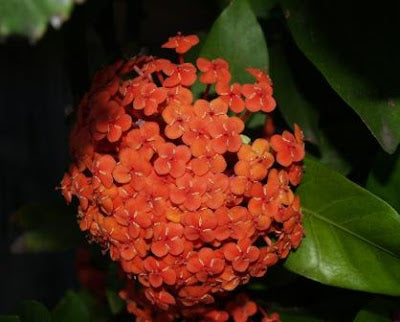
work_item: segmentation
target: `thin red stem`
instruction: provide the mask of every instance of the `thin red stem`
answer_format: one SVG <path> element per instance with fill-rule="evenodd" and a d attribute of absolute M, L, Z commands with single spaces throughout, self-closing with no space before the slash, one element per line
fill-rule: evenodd
<path fill-rule="evenodd" d="M 244 122 L 248 119 L 251 114 L 251 112 L 247 110 L 246 110 L 245 114 L 240 117 L 243 122 Z"/>
<path fill-rule="evenodd" d="M 208 84 L 206 87 L 204 92 L 202 96 L 203 99 L 207 99 L 210 91 L 211 84 Z"/>
<path fill-rule="evenodd" d="M 178 60 L 179 64 L 183 64 L 184 62 L 184 55 L 183 54 L 179 54 L 178 56 Z"/>
<path fill-rule="evenodd" d="M 159 70 L 158 72 L 157 70 L 156 75 L 162 87 L 164 80 L 164 78 L 161 72 Z"/>

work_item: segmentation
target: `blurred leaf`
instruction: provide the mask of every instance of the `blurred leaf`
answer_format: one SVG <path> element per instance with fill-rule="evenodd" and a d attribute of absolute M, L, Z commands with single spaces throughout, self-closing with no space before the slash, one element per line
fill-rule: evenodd
<path fill-rule="evenodd" d="M 400 295 L 400 215 L 385 202 L 341 175 L 316 161 L 307 157 L 304 179 L 298 190 L 302 203 L 306 235 L 299 249 L 291 254 L 285 263 L 285 267 L 294 272 L 325 284 L 352 289 L 392 295 Z"/>
<path fill-rule="evenodd" d="M 308 313 L 293 311 L 295 310 L 289 311 L 290 310 L 282 311 L 280 309 L 279 313 L 280 317 L 283 322 L 321 322 L 325 320 L 316 317 Z"/>
<path fill-rule="evenodd" d="M 258 18 L 262 18 L 267 19 L 270 15 L 270 10 L 274 7 L 279 3 L 279 0 L 249 0 L 251 6 L 255 14 Z"/>
<path fill-rule="evenodd" d="M 255 14 L 258 18 L 268 18 L 269 16 L 269 12 L 274 6 L 278 4 L 279 0 L 249 0 L 249 2 Z M 221 9 L 226 8 L 224 7 L 228 6 L 231 1 L 232 0 L 218 0 L 218 3 Z"/>
<path fill-rule="evenodd" d="M 62 23 L 69 18 L 75 2 L 84 2 L 81 0 L 79 1 L 69 0 L 3 0 L 0 3 L 0 37 L 3 37 L 11 35 L 19 35 L 28 37 L 32 40 L 35 41 L 42 37 L 47 28 L 49 21 L 54 28 L 59 28 Z"/>
<path fill-rule="evenodd" d="M 125 304 L 125 303 L 114 290 L 108 289 L 107 288 L 106 293 L 107 301 L 109 305 L 112 314 L 117 314 L 124 308 Z"/>
<path fill-rule="evenodd" d="M 319 143 L 318 147 L 320 151 L 319 161 L 324 164 L 339 172 L 339 173 L 343 175 L 347 175 L 351 171 L 352 167 L 349 161 L 345 159 L 341 152 L 337 148 L 330 140 L 324 132 L 325 129 L 319 129 Z"/>
<path fill-rule="evenodd" d="M 400 301 L 390 300 L 378 298 L 373 300 L 364 308 L 359 312 L 353 322 L 390 322 L 394 321 L 394 315 L 400 313 Z"/>
<path fill-rule="evenodd" d="M 21 321 L 18 316 L 0 316 L 0 322 L 19 322 Z"/>
<path fill-rule="evenodd" d="M 281 44 L 276 44 L 269 49 L 271 62 L 271 76 L 274 82 L 274 95 L 279 105 L 279 109 L 288 125 L 293 129 L 293 124 L 296 123 L 301 126 L 304 132 L 306 140 L 316 145 L 319 151 L 318 158 L 321 162 L 328 165 L 343 174 L 348 174 L 351 168 L 350 164 L 344 158 L 340 152 L 324 133 L 324 129 L 319 129 L 319 115 L 321 111 L 315 107 L 315 103 L 310 101 L 304 94 L 302 90 L 298 85 L 295 78 L 284 49 Z"/>
<path fill-rule="evenodd" d="M 205 41 L 200 53 L 200 56 L 212 59 L 220 57 L 228 61 L 230 65 L 233 81 L 246 82 L 253 81 L 253 78 L 244 69 L 248 67 L 255 67 L 264 70 L 268 70 L 268 53 L 265 39 L 261 28 L 247 0 L 233 0 L 225 9 L 214 23 Z"/>
<path fill-rule="evenodd" d="M 390 204 L 400 213 L 400 149 L 394 155 L 390 156 L 383 152 L 383 151 L 378 154 L 375 160 L 367 181 L 367 189 L 379 196 Z"/>
<path fill-rule="evenodd" d="M 258 112 L 256 113 L 252 113 L 248 120 L 246 122 L 246 129 L 256 130 L 259 129 L 263 129 L 265 125 L 267 114 L 262 112 Z"/>
<path fill-rule="evenodd" d="M 400 70 L 400 63 L 398 59 L 400 48 L 393 38 L 393 30 L 398 30 L 400 19 L 398 19 L 399 3 L 394 1 L 388 3 L 384 6 L 376 6 L 374 2 L 340 0 L 335 2 L 324 0 L 308 0 L 304 1 L 288 0 L 283 0 L 283 9 L 290 30 L 296 43 L 303 52 L 315 65 L 333 88 L 359 115 L 385 150 L 390 153 L 394 152 L 400 140 L 400 91 L 398 85 L 398 77 Z"/>
<path fill-rule="evenodd" d="M 61 204 L 50 203 L 48 204 L 30 204 L 20 208 L 13 216 L 14 221 L 26 231 L 14 241 L 11 247 L 12 252 L 16 253 L 50 251 L 58 251 L 67 249 L 73 247 L 79 242 L 81 237 L 76 220 L 76 216 L 68 206 Z"/>
<path fill-rule="evenodd" d="M 279 108 L 288 125 L 293 128 L 293 124 L 296 123 L 302 127 L 306 139 L 315 144 L 319 144 L 319 132 L 318 125 L 319 113 L 311 103 L 303 95 L 297 85 L 289 65 L 282 45 L 276 45 L 269 48 L 271 64 L 271 76 L 274 82 L 274 95 L 279 105 Z"/>
<path fill-rule="evenodd" d="M 68 291 L 65 296 L 58 304 L 54 310 L 52 316 L 54 322 L 88 322 L 90 319 L 90 313 L 88 308 L 85 302 L 79 294 L 73 291 Z"/>
<path fill-rule="evenodd" d="M 25 301 L 20 304 L 18 309 L 20 320 L 22 322 L 51 322 L 51 317 L 50 313 L 44 305 L 36 301 Z"/>

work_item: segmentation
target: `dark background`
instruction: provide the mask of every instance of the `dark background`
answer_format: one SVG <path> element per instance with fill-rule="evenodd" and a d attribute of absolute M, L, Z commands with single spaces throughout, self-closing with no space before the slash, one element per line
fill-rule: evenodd
<path fill-rule="evenodd" d="M 67 289 L 76 287 L 74 263 L 75 256 L 74 251 L 40 254 L 15 253 L 10 251 L 21 232 L 12 220 L 14 212 L 22 206 L 33 203 L 63 202 L 55 188 L 59 183 L 68 163 L 67 139 L 71 120 L 70 113 L 88 87 L 94 71 L 122 56 L 136 55 L 139 51 L 160 52 L 159 46 L 178 31 L 188 33 L 209 28 L 220 11 L 216 1 L 193 1 L 177 0 L 173 1 L 139 0 L 88 0 L 85 4 L 76 6 L 71 18 L 58 30 L 48 29 L 44 37 L 35 44 L 21 38 L 10 38 L 0 45 L 0 168 L 0 313 L 10 312 L 23 299 L 33 299 L 44 302 L 48 307 L 53 307 Z"/>

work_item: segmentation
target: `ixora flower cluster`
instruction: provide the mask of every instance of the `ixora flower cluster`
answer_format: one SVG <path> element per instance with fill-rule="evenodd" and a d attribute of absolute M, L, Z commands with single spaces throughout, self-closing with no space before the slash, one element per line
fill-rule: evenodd
<path fill-rule="evenodd" d="M 249 282 L 250 277 L 262 277 L 268 268 L 287 256 L 291 249 L 297 248 L 303 236 L 299 198 L 293 193 L 292 188 L 300 183 L 304 153 L 303 135 L 299 127 L 295 125 L 295 133 L 272 134 L 245 144 L 241 134 L 245 128 L 244 120 L 253 112 L 272 112 L 275 107 L 271 80 L 263 71 L 251 68 L 246 69 L 256 79 L 253 84 L 232 84 L 228 62 L 221 58 L 213 60 L 199 57 L 195 65 L 184 61 L 183 54 L 199 42 L 197 36 L 178 35 L 169 39 L 162 47 L 174 49 L 178 55 L 178 63 L 149 56 L 141 56 L 109 66 L 96 74 L 91 88 L 81 101 L 70 141 L 71 154 L 74 161 L 61 183 L 61 191 L 68 203 L 74 195 L 79 201 L 79 221 L 81 230 L 86 231 L 90 239 L 101 244 L 128 275 L 138 280 L 140 288 L 126 290 L 120 295 L 128 301 L 128 309 L 142 321 L 156 320 L 157 311 L 162 312 L 163 320 L 181 315 L 187 317 L 200 316 L 205 321 L 226 321 L 231 316 L 236 321 L 245 321 L 258 310 L 255 304 L 242 295 L 222 309 L 216 309 L 215 298 Z M 205 87 L 201 98 L 194 99 L 191 87 L 198 80 Z M 277 316 L 268 316 L 264 311 L 264 321 L 276 321 Z"/>

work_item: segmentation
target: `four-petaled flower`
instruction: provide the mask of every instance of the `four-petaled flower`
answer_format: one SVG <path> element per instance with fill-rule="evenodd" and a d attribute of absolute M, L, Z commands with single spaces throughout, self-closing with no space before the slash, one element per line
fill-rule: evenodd
<path fill-rule="evenodd" d="M 245 103 L 242 97 L 241 86 L 239 83 L 235 83 L 231 85 L 227 84 L 229 83 L 223 83 L 221 82 L 216 84 L 216 91 L 220 98 L 225 102 L 226 102 L 231 110 L 236 113 L 240 113 L 243 111 L 245 107 Z"/>
<path fill-rule="evenodd" d="M 142 86 L 138 95 L 134 98 L 133 105 L 134 109 L 139 110 L 144 110 L 144 115 L 148 116 L 152 115 L 157 112 L 159 105 L 167 98 L 167 93 L 165 89 L 157 87 L 154 83 L 149 83 Z"/>
<path fill-rule="evenodd" d="M 260 252 L 259 248 L 253 246 L 251 240 L 247 239 L 243 239 L 235 243 L 229 243 L 224 246 L 223 251 L 225 257 L 228 261 L 232 262 L 232 266 L 234 270 L 238 272 L 242 272 L 246 271 L 250 264 L 254 262 L 258 259 Z"/>
<path fill-rule="evenodd" d="M 204 247 L 206 248 L 199 249 L 201 250 L 188 260 L 187 268 L 190 273 L 196 274 L 196 278 L 201 282 L 205 282 L 208 278 L 220 274 L 224 269 L 225 263 L 223 254 L 210 248 Z"/>
<path fill-rule="evenodd" d="M 240 148 L 242 143 L 240 135 L 244 128 L 244 124 L 243 121 L 236 117 L 231 117 L 226 119 L 221 120 L 217 120 L 209 124 L 209 132 L 212 138 L 211 144 L 215 152 L 222 154 L 228 151 L 231 152 L 237 152 Z"/>
<path fill-rule="evenodd" d="M 119 140 L 123 132 L 127 130 L 131 127 L 131 116 L 125 113 L 125 109 L 116 102 L 114 101 L 109 101 L 105 108 L 99 108 L 96 112 L 95 121 L 93 125 L 93 139 L 100 140 L 106 137 L 109 142 L 115 142 Z"/>
<path fill-rule="evenodd" d="M 182 236 L 183 234 L 183 229 L 182 225 L 175 223 L 169 222 L 171 223 L 160 223 L 154 227 L 154 231 L 153 242 L 151 246 L 151 252 L 158 257 L 163 257 L 169 253 L 176 256 L 182 253 L 184 249 Z"/>
<path fill-rule="evenodd" d="M 167 42 L 162 45 L 162 48 L 166 48 L 173 49 L 179 54 L 183 54 L 190 50 L 191 48 L 199 43 L 199 38 L 195 35 L 182 36 L 179 32 L 178 35 L 173 37 L 170 37 Z"/>
<path fill-rule="evenodd" d="M 154 169 L 158 174 L 163 175 L 170 174 L 172 177 L 177 178 L 183 175 L 186 171 L 186 165 L 189 161 L 191 157 L 190 149 L 186 146 L 183 145 L 177 146 L 175 144 L 167 142 L 158 146 L 157 151 L 159 157 L 154 161 Z"/>
<path fill-rule="evenodd" d="M 152 257 L 147 257 L 144 261 L 144 267 L 147 273 L 146 276 L 150 285 L 155 288 L 159 287 L 164 283 L 168 285 L 174 285 L 176 281 L 176 274 L 175 270 L 170 267 L 165 261 L 161 261 L 157 260 Z"/>
<path fill-rule="evenodd" d="M 215 59 L 211 61 L 207 59 L 203 58 L 198 58 L 196 62 L 199 70 L 203 72 L 200 76 L 199 81 L 205 84 L 222 83 L 228 83 L 231 79 L 231 75 L 229 71 L 229 65 L 224 59 L 220 58 Z"/>
<path fill-rule="evenodd" d="M 277 153 L 276 158 L 280 165 L 287 167 L 290 166 L 294 162 L 301 161 L 304 157 L 305 152 L 304 148 L 303 137 L 301 131 L 297 125 L 295 125 L 295 135 L 294 135 L 287 131 L 283 131 L 282 135 L 275 135 L 271 137 L 271 146 L 276 153 Z"/>
<path fill-rule="evenodd" d="M 255 112 L 259 111 L 270 112 L 274 110 L 276 106 L 276 102 L 272 96 L 272 86 L 265 82 L 260 83 L 252 84 L 246 84 L 242 86 L 242 94 L 246 97 L 245 102 L 247 109 L 251 112 Z"/>
<path fill-rule="evenodd" d="M 172 87 L 180 85 L 185 86 L 191 86 L 195 82 L 196 78 L 196 69 L 193 65 L 189 63 L 185 63 L 177 65 L 170 63 L 163 68 L 163 72 L 169 77 L 163 81 L 163 86 L 168 87 Z"/>

